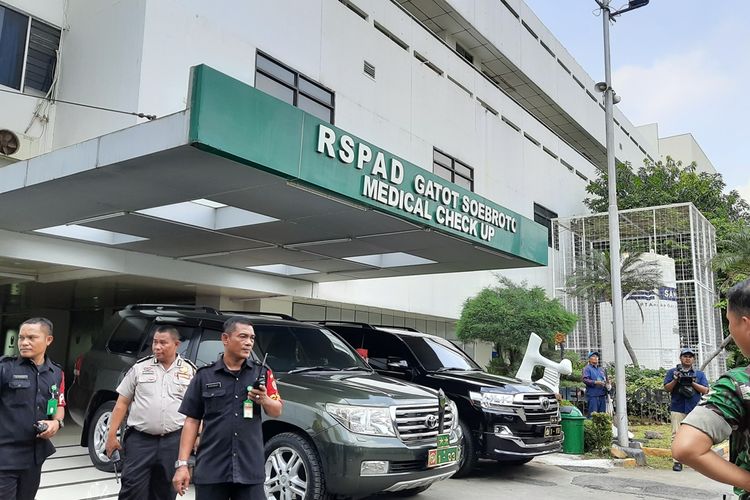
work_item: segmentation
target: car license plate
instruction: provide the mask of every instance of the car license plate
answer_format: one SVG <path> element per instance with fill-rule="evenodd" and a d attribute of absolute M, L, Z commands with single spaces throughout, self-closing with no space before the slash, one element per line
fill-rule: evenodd
<path fill-rule="evenodd" d="M 544 437 L 559 436 L 561 435 L 561 426 L 557 425 L 553 425 L 555 426 L 546 426 L 544 430 Z"/>
<path fill-rule="evenodd" d="M 454 446 L 454 447 L 441 448 L 429 450 L 428 455 L 428 467 L 433 467 L 456 462 L 458 455 L 458 447 Z"/>

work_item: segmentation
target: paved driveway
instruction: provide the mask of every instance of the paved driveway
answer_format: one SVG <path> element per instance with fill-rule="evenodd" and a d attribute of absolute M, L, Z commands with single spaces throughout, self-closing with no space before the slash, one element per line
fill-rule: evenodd
<path fill-rule="evenodd" d="M 477 472 L 471 477 L 458 480 L 449 479 L 433 485 L 430 489 L 415 498 L 419 500 L 451 500 L 464 499 L 479 500 L 499 498 L 518 500 L 578 500 L 597 498 L 632 500 L 639 499 L 718 500 L 732 492 L 730 488 L 707 479 L 687 468 L 681 473 L 644 468 L 632 469 L 613 468 L 609 461 L 581 461 L 561 454 L 538 458 L 526 465 L 515 467 L 501 466 L 494 462 L 481 462 Z M 92 466 L 86 449 L 78 446 L 80 429 L 70 424 L 53 440 L 59 451 L 45 462 L 37 500 L 74 500 L 116 498 L 119 488 L 112 474 L 100 472 Z M 380 495 L 372 500 L 389 500 L 399 498 L 393 495 Z M 192 490 L 183 499 L 194 500 Z"/>

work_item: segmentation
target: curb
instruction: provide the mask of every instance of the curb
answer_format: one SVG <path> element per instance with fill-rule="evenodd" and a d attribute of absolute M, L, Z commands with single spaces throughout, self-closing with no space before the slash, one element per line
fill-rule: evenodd
<path fill-rule="evenodd" d="M 625 459 L 613 459 L 613 462 L 615 466 L 626 468 L 635 468 L 638 466 L 636 460 L 633 458 L 627 458 Z"/>
<path fill-rule="evenodd" d="M 646 456 L 663 457 L 672 457 L 671 449 L 663 448 L 642 447 L 643 452 Z M 712 448 L 714 452 L 726 460 L 729 460 L 729 446 L 728 442 L 724 442 Z"/>
<path fill-rule="evenodd" d="M 647 456 L 660 457 L 672 457 L 671 449 L 646 447 L 641 448 Z"/>

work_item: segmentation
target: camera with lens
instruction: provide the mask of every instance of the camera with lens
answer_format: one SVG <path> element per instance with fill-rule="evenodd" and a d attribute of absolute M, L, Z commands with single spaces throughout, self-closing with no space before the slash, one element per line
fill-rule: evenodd
<path fill-rule="evenodd" d="M 688 399 L 693 397 L 695 393 L 695 389 L 692 385 L 695 379 L 695 372 L 691 369 L 684 369 L 681 365 L 677 365 L 675 371 L 675 375 L 678 381 L 678 393 Z"/>

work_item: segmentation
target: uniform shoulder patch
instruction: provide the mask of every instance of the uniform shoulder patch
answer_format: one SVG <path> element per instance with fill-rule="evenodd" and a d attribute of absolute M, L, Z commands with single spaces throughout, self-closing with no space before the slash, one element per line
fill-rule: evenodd
<path fill-rule="evenodd" d="M 17 357 L 15 356 L 0 356 L 0 363 L 16 361 Z"/>
<path fill-rule="evenodd" d="M 50 359 L 50 363 L 61 370 L 63 370 L 63 366 L 58 363 Z"/>
<path fill-rule="evenodd" d="M 184 358 L 182 358 L 185 363 L 193 368 L 194 371 L 197 371 L 198 369 L 197 365 L 195 363 L 188 359 Z"/>
<path fill-rule="evenodd" d="M 134 364 L 138 364 L 154 358 L 154 356 L 152 355 L 148 355 L 150 356 L 147 356 L 137 360 Z"/>
<path fill-rule="evenodd" d="M 200 367 L 198 367 L 196 371 L 199 371 L 213 366 L 216 362 L 217 361 L 213 361 L 209 363 Z"/>

